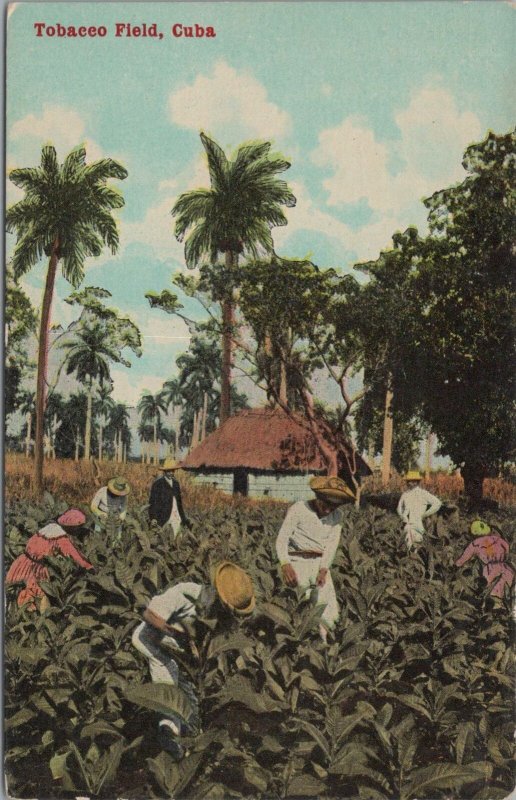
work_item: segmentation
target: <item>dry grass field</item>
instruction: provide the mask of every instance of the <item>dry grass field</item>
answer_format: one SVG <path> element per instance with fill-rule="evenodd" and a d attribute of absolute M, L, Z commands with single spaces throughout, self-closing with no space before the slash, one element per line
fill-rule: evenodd
<path fill-rule="evenodd" d="M 139 505 L 147 502 L 150 485 L 159 472 L 156 466 L 132 462 L 123 464 L 107 461 L 101 463 L 67 460 L 46 460 L 45 465 L 45 489 L 54 496 L 72 505 L 88 505 L 96 490 L 115 475 L 121 475 L 129 481 L 132 487 L 131 502 Z M 7 504 L 14 501 L 35 499 L 32 489 L 33 460 L 21 454 L 7 453 L 5 463 L 5 499 Z M 220 506 L 246 507 L 256 502 L 249 498 L 233 497 L 208 486 L 196 486 L 189 474 L 179 473 L 186 504 L 191 507 L 207 510 Z M 438 496 L 450 500 L 457 500 L 463 492 L 463 482 L 460 476 L 443 473 L 434 473 L 429 481 L 423 483 L 424 487 Z M 498 479 L 486 479 L 484 486 L 484 496 L 506 507 L 516 507 L 516 484 Z M 386 489 L 382 489 L 378 478 L 374 476 L 366 480 L 363 494 L 380 492 L 399 493 L 402 488 L 401 478 L 393 478 Z M 261 499 L 259 504 L 276 502 L 272 500 Z"/>

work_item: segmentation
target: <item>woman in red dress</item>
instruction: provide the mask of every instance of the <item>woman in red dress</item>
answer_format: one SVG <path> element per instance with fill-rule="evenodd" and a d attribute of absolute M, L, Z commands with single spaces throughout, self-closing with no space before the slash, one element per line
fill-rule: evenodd
<path fill-rule="evenodd" d="M 45 610 L 49 604 L 48 599 L 39 584 L 49 579 L 49 573 L 44 561 L 46 556 L 59 554 L 71 558 L 80 566 L 89 570 L 94 568 L 74 546 L 68 535 L 82 526 L 86 519 L 83 513 L 77 509 L 70 509 L 58 518 L 57 523 L 50 523 L 45 526 L 28 540 L 24 553 L 16 558 L 9 569 L 6 578 L 6 584 L 25 582 L 25 588 L 20 591 L 17 601 L 19 607 L 30 602 L 29 610 L 35 610 L 36 606 L 34 601 L 38 600 L 40 611 Z"/>

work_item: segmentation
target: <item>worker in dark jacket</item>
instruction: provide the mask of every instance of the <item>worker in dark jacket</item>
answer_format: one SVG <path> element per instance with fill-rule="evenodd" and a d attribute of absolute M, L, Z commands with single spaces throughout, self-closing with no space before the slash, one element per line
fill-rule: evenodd
<path fill-rule="evenodd" d="M 190 528 L 191 526 L 184 512 L 182 503 L 180 485 L 173 473 L 182 467 L 171 458 L 167 458 L 160 470 L 164 473 L 161 477 L 155 480 L 151 488 L 149 502 L 149 518 L 156 521 L 160 526 L 171 525 L 176 536 L 181 525 Z"/>

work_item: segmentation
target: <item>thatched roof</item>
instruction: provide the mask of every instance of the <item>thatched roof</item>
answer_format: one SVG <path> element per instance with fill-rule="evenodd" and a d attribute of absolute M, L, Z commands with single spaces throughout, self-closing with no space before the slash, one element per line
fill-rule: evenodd
<path fill-rule="evenodd" d="M 246 468 L 250 470 L 278 472 L 304 472 L 325 473 L 325 467 L 314 439 L 305 422 L 298 422 L 280 409 L 262 408 L 245 410 L 230 418 L 215 431 L 207 436 L 202 443 L 195 447 L 183 461 L 184 469 L 203 470 Z M 357 455 L 361 475 L 370 474 L 370 470 L 362 459 Z M 342 447 L 350 453 L 350 446 L 343 443 Z"/>

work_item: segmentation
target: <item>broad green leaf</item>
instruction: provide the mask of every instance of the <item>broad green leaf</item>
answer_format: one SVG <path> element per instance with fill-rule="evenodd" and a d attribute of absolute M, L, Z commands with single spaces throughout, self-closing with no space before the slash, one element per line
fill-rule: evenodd
<path fill-rule="evenodd" d="M 473 722 L 469 721 L 470 722 L 461 723 L 458 727 L 458 731 L 455 744 L 456 759 L 458 764 L 462 764 L 465 756 L 474 738 L 475 730 L 475 726 Z"/>
<path fill-rule="evenodd" d="M 179 687 L 167 684 L 152 683 L 129 687 L 125 690 L 126 699 L 135 704 L 149 709 L 165 715 L 172 713 L 179 714 L 182 719 L 187 723 L 192 713 L 192 708 L 188 699 L 184 693 Z"/>
<path fill-rule="evenodd" d="M 438 763 L 431 766 L 418 769 L 411 773 L 410 780 L 406 787 L 403 787 L 403 793 L 405 797 L 431 798 L 433 790 L 442 789 L 448 789 L 461 790 L 469 784 L 486 778 L 485 773 L 478 767 L 473 768 L 469 765 L 461 765 L 450 763 Z"/>
<path fill-rule="evenodd" d="M 49 765 L 53 779 L 56 780 L 62 779 L 66 773 L 66 762 L 69 755 L 69 750 L 65 754 L 57 754 L 53 756 L 50 760 Z"/>
<path fill-rule="evenodd" d="M 309 734 L 316 744 L 320 747 L 327 758 L 330 758 L 330 744 L 322 732 L 314 725 L 304 720 L 297 719 L 295 725 Z"/>
<path fill-rule="evenodd" d="M 278 700 L 276 700 L 265 694 L 256 692 L 253 688 L 250 680 L 239 675 L 235 675 L 226 682 L 223 690 L 217 699 L 216 704 L 219 707 L 232 703 L 242 704 L 256 714 L 278 712 L 285 708 L 285 704 Z"/>
<path fill-rule="evenodd" d="M 218 635 L 211 640 L 208 650 L 207 657 L 212 658 L 222 653 L 234 650 L 242 651 L 253 646 L 253 641 L 240 632 L 234 634 L 229 636 L 225 635 Z"/>
<path fill-rule="evenodd" d="M 178 763 L 167 753 L 163 751 L 154 759 L 147 759 L 147 764 L 161 789 L 167 793 L 170 797 L 177 797 L 188 785 L 197 771 L 204 754 L 197 753 L 187 757 Z"/>
<path fill-rule="evenodd" d="M 285 628 L 290 632 L 294 631 L 288 612 L 282 608 L 272 603 L 261 603 L 258 607 L 258 612 L 263 614 L 275 622 L 276 624 Z"/>
<path fill-rule="evenodd" d="M 5 723 L 5 730 L 10 730 L 21 726 L 33 719 L 36 715 L 34 711 L 26 707 L 25 707 L 11 717 L 6 718 Z"/>
<path fill-rule="evenodd" d="M 313 798 L 325 791 L 325 784 L 322 780 L 312 775 L 304 773 L 299 773 L 292 778 L 288 784 L 286 798 L 301 797 L 309 797 Z"/>
<path fill-rule="evenodd" d="M 80 734 L 80 738 L 93 738 L 102 734 L 108 734 L 123 738 L 123 736 L 119 730 L 108 722 L 103 720 L 98 721 L 87 725 L 82 728 Z"/>

